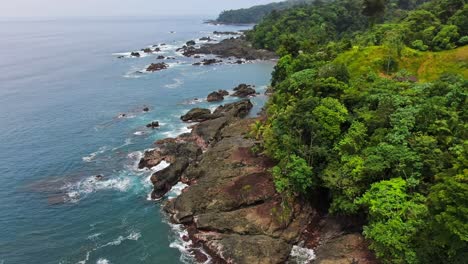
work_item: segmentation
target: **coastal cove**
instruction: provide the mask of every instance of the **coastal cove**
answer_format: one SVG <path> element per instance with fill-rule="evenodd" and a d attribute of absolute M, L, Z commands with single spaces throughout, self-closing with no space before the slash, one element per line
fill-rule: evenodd
<path fill-rule="evenodd" d="M 2 176 L 0 180 L 0 263 L 189 263 L 193 261 L 184 251 L 180 226 L 170 224 L 159 202 L 151 201 L 148 196 L 153 187 L 149 179 L 150 175 L 168 165 L 163 163 L 151 169 L 138 169 L 138 163 L 145 149 L 152 148 L 155 141 L 188 132 L 190 124 L 183 123 L 179 117 L 194 107 L 214 109 L 220 105 L 239 101 L 236 97 L 228 96 L 221 102 L 208 103 L 205 96 L 222 88 L 232 93 L 232 89 L 241 83 L 254 85 L 258 95 L 249 99 L 254 104 L 249 116 L 256 116 L 268 98 L 265 94 L 274 65 L 273 61 L 253 61 L 242 64 L 228 62 L 197 66 L 191 65 L 203 59 L 188 58 L 175 51 L 188 41 L 208 37 L 219 40 L 226 37 L 212 32 L 246 30 L 248 26 L 216 26 L 203 23 L 202 17 L 188 18 L 138 18 L 31 21 L 0 21 L 0 33 L 5 39 L 0 45 L 2 52 L 0 86 L 0 171 Z M 144 72 L 147 66 L 158 61 L 159 55 L 176 59 L 163 60 L 169 68 L 156 72 Z M 160 53 L 146 54 L 140 49 L 162 44 Z M 162 200 L 180 194 L 182 185 L 176 185 Z M 159 121 L 159 127 L 153 129 L 145 126 L 154 121 Z M 128 56 L 133 51 L 142 53 L 140 57 Z"/>

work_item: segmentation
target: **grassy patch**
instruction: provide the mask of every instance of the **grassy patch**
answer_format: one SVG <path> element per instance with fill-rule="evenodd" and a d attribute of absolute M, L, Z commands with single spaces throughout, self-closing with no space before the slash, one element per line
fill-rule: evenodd
<path fill-rule="evenodd" d="M 439 78 L 444 73 L 454 73 L 462 75 L 464 78 L 468 78 L 468 46 L 464 46 L 456 49 L 438 52 L 423 52 L 415 50 L 409 48 L 405 48 L 402 53 L 402 57 L 398 61 L 399 69 L 408 71 L 412 75 L 416 76 L 420 82 L 425 82 L 432 81 Z M 381 65 L 387 53 L 384 47 L 380 46 L 373 46 L 364 48 L 355 47 L 351 50 L 340 54 L 334 62 L 343 63 L 348 66 L 349 71 L 352 78 L 356 78 L 367 74 L 373 72 L 382 76 L 383 74 Z"/>

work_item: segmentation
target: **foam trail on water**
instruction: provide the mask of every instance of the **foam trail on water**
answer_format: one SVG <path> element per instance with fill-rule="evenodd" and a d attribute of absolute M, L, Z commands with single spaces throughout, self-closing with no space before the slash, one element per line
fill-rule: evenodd
<path fill-rule="evenodd" d="M 93 161 L 96 156 L 105 152 L 109 149 L 108 148 L 107 146 L 103 146 L 98 149 L 98 151 L 92 153 L 87 156 L 83 157 L 82 160 L 86 162 L 90 162 Z"/>

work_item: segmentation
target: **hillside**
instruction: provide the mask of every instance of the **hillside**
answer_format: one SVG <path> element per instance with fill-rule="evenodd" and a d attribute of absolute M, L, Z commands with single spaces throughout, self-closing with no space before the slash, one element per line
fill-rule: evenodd
<path fill-rule="evenodd" d="M 292 7 L 296 5 L 304 4 L 313 1 L 309 0 L 290 0 L 282 2 L 276 2 L 264 5 L 259 5 L 248 8 L 239 9 L 235 10 L 227 10 L 222 12 L 214 22 L 220 23 L 227 24 L 252 24 L 260 22 L 262 18 L 270 13 L 275 10 L 283 10 Z"/>
<path fill-rule="evenodd" d="M 339 217 L 355 217 L 364 221 L 362 233 L 369 243 L 369 247 L 382 263 L 465 263 L 468 258 L 468 146 L 468 79 L 468 4 L 463 0 L 443 0 L 421 1 L 338 0 L 333 2 L 298 6 L 269 14 L 246 35 L 254 47 L 275 51 L 280 57 L 272 76 L 272 95 L 266 108 L 267 120 L 253 125 L 253 132 L 262 142 L 257 151 L 271 158 L 277 163 L 272 169 L 276 190 L 286 197 L 301 197 L 314 203 L 327 203 L 327 213 Z"/>

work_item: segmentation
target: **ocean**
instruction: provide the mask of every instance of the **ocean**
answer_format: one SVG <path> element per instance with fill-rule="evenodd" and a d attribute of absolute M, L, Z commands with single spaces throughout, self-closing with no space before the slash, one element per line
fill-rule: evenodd
<path fill-rule="evenodd" d="M 0 192 L 0 264 L 23 263 L 153 263 L 192 263 L 180 236 L 183 231 L 180 226 L 170 225 L 161 209 L 161 203 L 149 200 L 148 195 L 152 188 L 149 178 L 152 172 L 168 164 L 162 164 L 152 170 L 138 170 L 137 164 L 144 150 L 151 148 L 155 140 L 175 136 L 190 130 L 178 118 L 193 107 L 206 107 L 214 109 L 219 103 L 207 103 L 204 99 L 209 92 L 221 89 L 231 90 L 240 83 L 254 84 L 260 95 L 252 99 L 254 104 L 253 115 L 259 111 L 267 99 L 263 94 L 269 82 L 274 62 L 259 62 L 244 64 L 224 64 L 208 66 L 191 66 L 195 59 L 182 57 L 174 50 L 190 40 L 206 36 L 214 37 L 213 31 L 247 30 L 247 26 L 215 26 L 202 23 L 203 17 L 127 18 L 96 18 L 0 21 Z M 153 73 L 139 73 L 149 64 L 156 61 L 156 55 L 174 56 L 177 60 L 167 60 L 169 69 Z M 165 42 L 161 53 L 135 58 L 128 58 L 129 52 Z M 145 127 L 152 121 L 159 121 L 162 127 L 153 130 Z M 179 194 L 183 185 L 177 185 L 166 198 Z M 94 175 L 104 175 L 103 181 L 96 180 Z M 237 100 L 228 96 L 224 103 Z M 148 106 L 149 112 L 141 111 Z"/>

